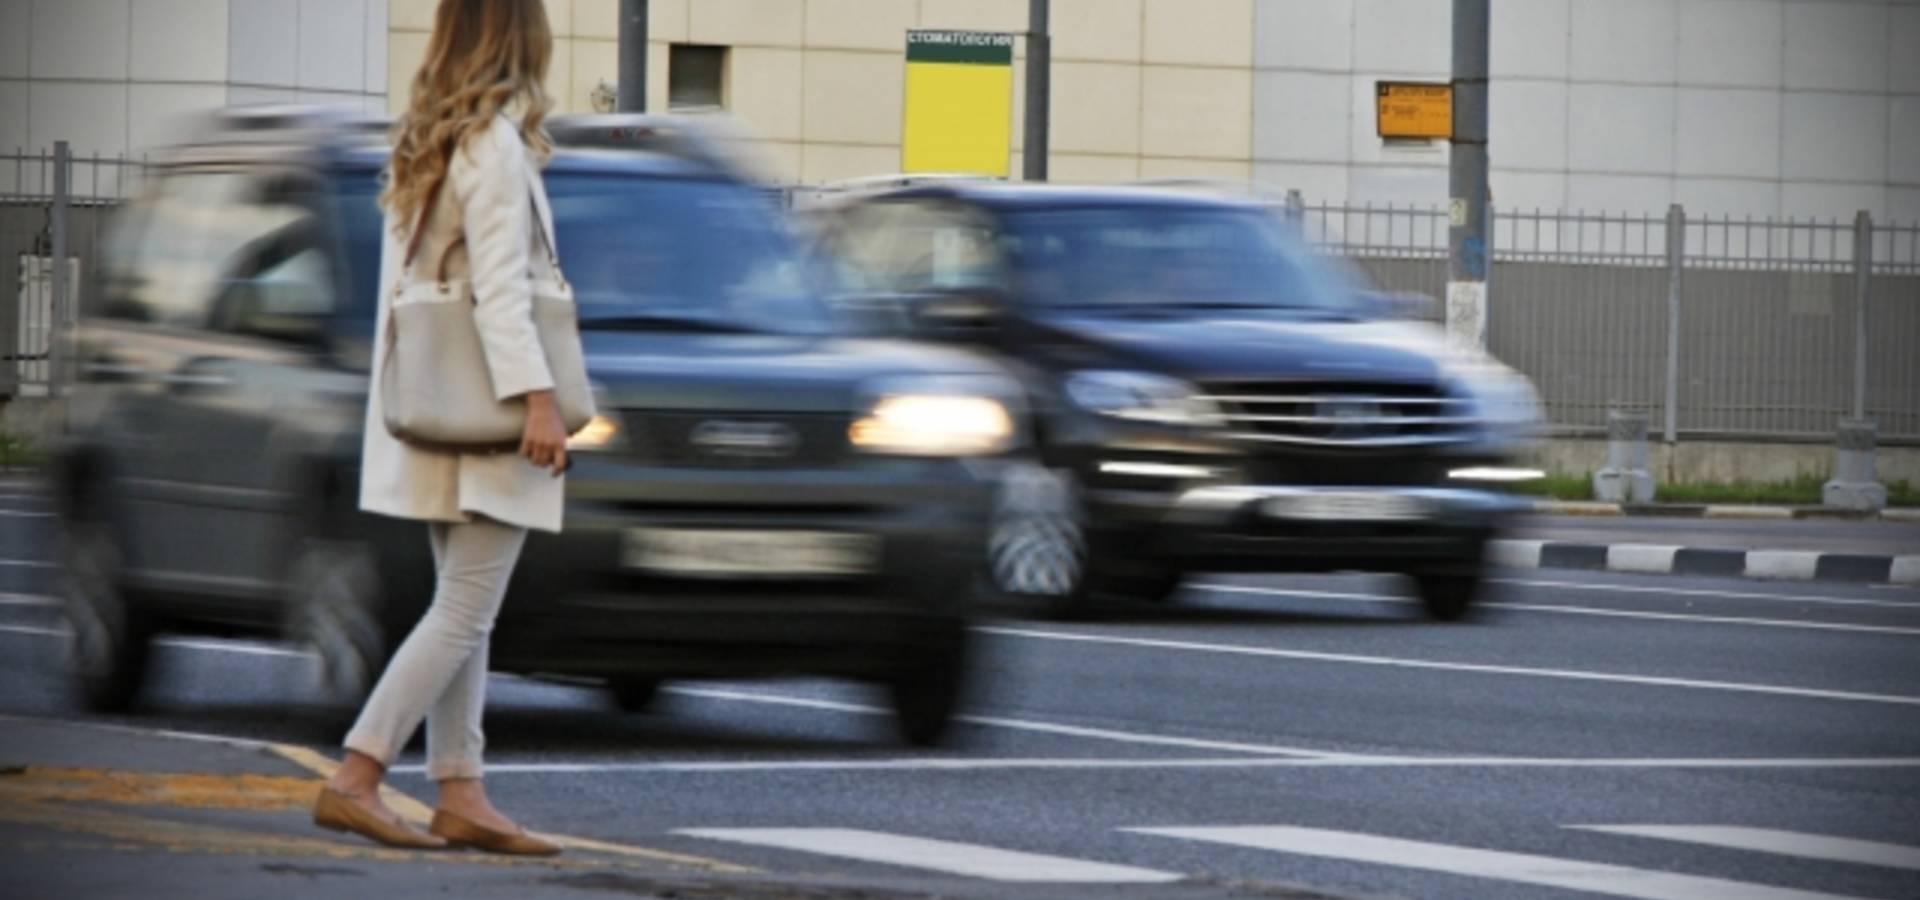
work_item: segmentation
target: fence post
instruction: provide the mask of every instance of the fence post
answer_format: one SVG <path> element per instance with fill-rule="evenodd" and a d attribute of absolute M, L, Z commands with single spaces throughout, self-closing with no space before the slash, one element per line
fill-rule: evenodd
<path fill-rule="evenodd" d="M 1855 336 L 1854 341 L 1854 364 L 1851 417 L 1856 420 L 1866 419 L 1866 396 L 1868 373 L 1868 307 L 1871 291 L 1872 247 L 1872 221 L 1869 211 L 1862 210 L 1857 213 L 1854 228 L 1854 266 L 1855 270 L 1854 311 Z"/>
<path fill-rule="evenodd" d="M 50 282 L 53 294 L 50 309 L 48 356 L 48 395 L 58 397 L 64 393 L 66 353 L 64 347 L 70 312 L 67 308 L 68 284 L 69 227 L 72 158 L 69 141 L 55 141 L 52 204 L 50 219 L 51 243 L 50 251 L 52 272 Z"/>
<path fill-rule="evenodd" d="M 1681 204 L 1671 204 L 1667 216 L 1667 279 L 1668 333 L 1667 337 L 1664 406 L 1664 441 L 1670 445 L 1676 443 L 1681 330 L 1681 311 L 1685 249 L 1685 213 Z"/>
<path fill-rule="evenodd" d="M 1297 189 L 1289 189 L 1286 194 L 1285 201 L 1285 218 L 1288 223 L 1303 234 L 1304 220 L 1304 199 L 1302 193 Z"/>

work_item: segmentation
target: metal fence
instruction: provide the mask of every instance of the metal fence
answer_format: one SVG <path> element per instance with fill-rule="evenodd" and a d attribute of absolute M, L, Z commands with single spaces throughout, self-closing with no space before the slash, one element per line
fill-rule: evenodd
<path fill-rule="evenodd" d="M 1603 434 L 1609 408 L 1647 410 L 1667 438 L 1827 439 L 1842 416 L 1875 419 L 1883 442 L 1920 443 L 1920 224 L 1875 224 L 1863 212 L 1854 222 L 1765 220 L 1691 216 L 1676 206 L 1663 216 L 1500 210 L 1493 219 L 1488 318 L 1488 348 L 1535 380 L 1557 433 Z M 0 155 L 0 284 L 13 285 L 14 313 L 0 318 L 0 396 L 45 393 L 58 379 L 54 335 L 75 313 L 112 210 L 135 192 L 147 166 L 141 159 L 66 156 L 55 153 Z M 1285 199 L 1284 212 L 1327 253 L 1347 259 L 1382 288 L 1444 296 L 1447 272 L 1448 213 L 1437 207 L 1309 205 L 1296 192 Z M 57 253 L 69 259 L 64 273 L 51 263 Z"/>
<path fill-rule="evenodd" d="M 0 154 L 0 284 L 10 286 L 13 314 L 0 315 L 0 396 L 39 396 L 47 394 L 56 380 L 55 334 L 76 312 L 89 268 L 87 262 L 96 258 L 111 212 L 135 192 L 146 168 L 145 161 L 123 157 L 73 157 L 59 144 L 53 152 Z M 59 255 L 67 259 L 64 271 L 57 271 L 53 261 Z"/>
<path fill-rule="evenodd" d="M 1677 205 L 1665 217 L 1505 210 L 1493 218 L 1488 310 L 1488 349 L 1535 380 L 1557 433 L 1603 435 L 1608 408 L 1627 408 L 1650 412 L 1664 437 L 1825 440 L 1843 416 L 1874 419 L 1884 442 L 1920 442 L 1920 225 L 1875 223 L 1863 212 L 1852 222 L 1690 216 Z M 1311 205 L 1289 195 L 1285 211 L 1324 252 L 1345 258 L 1382 288 L 1444 296 L 1447 273 L 1448 212 L 1430 207 Z"/>

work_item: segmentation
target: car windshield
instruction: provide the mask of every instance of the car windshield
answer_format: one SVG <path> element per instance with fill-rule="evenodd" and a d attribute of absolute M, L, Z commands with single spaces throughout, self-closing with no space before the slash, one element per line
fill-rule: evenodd
<path fill-rule="evenodd" d="M 740 330 L 817 334 L 830 329 L 829 313 L 809 281 L 807 264 L 766 199 L 745 187 L 717 181 L 549 171 L 546 176 L 562 267 L 576 295 L 583 327 L 667 329 L 682 321 L 699 330 Z M 367 173 L 344 184 L 338 198 L 358 297 L 374 298 L 379 268 L 381 213 L 374 201 L 379 189 L 374 174 Z"/>
<path fill-rule="evenodd" d="M 1294 310 L 1344 314 L 1351 310 L 1352 286 L 1285 235 L 1280 224 L 1257 210 L 1142 206 L 1020 212 L 1011 214 L 1006 248 L 1020 279 L 1021 293 L 1035 304 L 1049 308 L 1166 311 L 1212 309 Z"/>

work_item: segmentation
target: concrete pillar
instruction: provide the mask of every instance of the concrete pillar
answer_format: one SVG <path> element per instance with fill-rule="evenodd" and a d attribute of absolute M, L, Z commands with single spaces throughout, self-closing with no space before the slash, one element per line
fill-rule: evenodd
<path fill-rule="evenodd" d="M 1836 453 L 1832 479 L 1823 486 L 1823 504 L 1829 507 L 1867 511 L 1875 511 L 1885 508 L 1887 501 L 1887 490 L 1877 479 L 1877 428 L 1873 420 L 1850 418 L 1841 420 L 1837 429 Z"/>
<path fill-rule="evenodd" d="M 1649 467 L 1649 417 L 1646 413 L 1610 410 L 1608 414 L 1608 438 L 1607 465 L 1593 475 L 1593 488 L 1596 499 L 1606 502 L 1625 503 L 1652 503 L 1655 498 L 1655 483 Z"/>

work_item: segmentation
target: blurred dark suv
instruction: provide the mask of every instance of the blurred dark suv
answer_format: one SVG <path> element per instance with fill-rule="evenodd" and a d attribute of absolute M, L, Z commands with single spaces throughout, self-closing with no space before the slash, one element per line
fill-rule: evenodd
<path fill-rule="evenodd" d="M 939 737 L 964 683 L 969 591 L 982 564 L 994 460 L 1020 448 L 1018 384 L 970 353 L 842 336 L 768 193 L 742 179 L 683 122 L 627 117 L 552 122 L 560 148 L 546 171 L 563 265 L 573 285 L 602 415 L 574 439 L 565 534 L 530 537 L 491 646 L 495 670 L 606 678 L 621 706 L 643 708 L 665 678 L 827 674 L 877 681 L 890 689 L 904 736 L 923 743 Z M 280 636 L 314 648 L 324 691 L 346 703 L 363 693 L 432 593 L 432 571 L 422 526 L 358 513 L 357 473 L 382 236 L 376 200 L 385 153 L 380 127 L 287 110 L 225 114 L 203 143 L 176 149 L 117 222 L 90 307 L 71 345 L 78 376 L 57 476 L 66 529 L 67 604 L 82 689 L 96 706 L 123 706 L 135 697 L 153 634 L 163 630 Z"/>
<path fill-rule="evenodd" d="M 1444 620 L 1466 614 L 1480 582 L 1485 545 L 1517 505 L 1491 484 L 1525 475 L 1510 462 L 1538 428 L 1537 398 L 1527 380 L 1482 353 L 1456 350 L 1431 325 L 1399 320 L 1381 295 L 1315 253 L 1272 212 L 1254 202 L 1168 190 L 944 182 L 870 193 L 809 212 L 819 244 L 839 272 L 839 303 L 873 330 L 986 351 L 1021 378 L 1031 399 L 1038 464 L 1012 470 L 996 514 L 990 567 L 1000 591 L 1070 614 L 1105 596 L 1166 599 L 1191 571 L 1379 571 L 1412 575 L 1428 612 Z"/>

